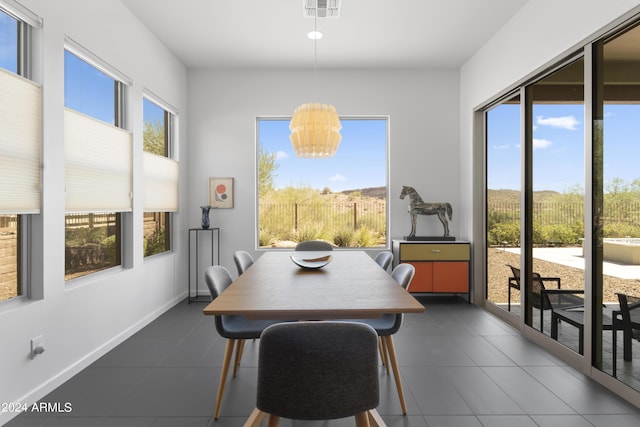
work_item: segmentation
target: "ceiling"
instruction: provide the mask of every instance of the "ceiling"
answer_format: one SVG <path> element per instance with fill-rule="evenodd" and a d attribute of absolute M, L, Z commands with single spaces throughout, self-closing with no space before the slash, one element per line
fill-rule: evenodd
<path fill-rule="evenodd" d="M 317 41 L 317 68 L 410 68 L 417 67 L 440 68 L 457 68 L 463 64 L 526 4 L 529 0 L 342 0 L 341 16 L 335 19 L 303 18 L 303 0 L 169 0 L 121 0 L 188 68 L 306 68 L 314 66 L 314 42 L 305 36 L 316 27 L 324 33 L 324 38 Z"/>

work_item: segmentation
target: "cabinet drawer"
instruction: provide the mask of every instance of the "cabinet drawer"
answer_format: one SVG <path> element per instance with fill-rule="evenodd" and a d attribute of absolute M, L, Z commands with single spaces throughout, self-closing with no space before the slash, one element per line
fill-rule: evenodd
<path fill-rule="evenodd" d="M 469 260 L 470 252 L 468 244 L 451 244 L 429 243 L 423 244 L 400 244 L 400 261 L 410 261 L 455 260 L 465 261 Z"/>

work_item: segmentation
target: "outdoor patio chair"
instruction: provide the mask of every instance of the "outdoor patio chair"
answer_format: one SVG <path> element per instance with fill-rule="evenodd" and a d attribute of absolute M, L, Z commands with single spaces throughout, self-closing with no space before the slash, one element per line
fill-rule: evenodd
<path fill-rule="evenodd" d="M 532 272 L 532 306 L 540 310 L 540 331 L 543 332 L 544 318 L 544 310 L 563 309 L 574 307 L 584 306 L 584 299 L 578 295 L 585 293 L 583 289 L 561 289 L 561 279 L 558 277 L 543 277 L 538 273 Z M 512 271 L 512 276 L 508 280 L 509 291 L 508 302 L 508 308 L 510 311 L 511 291 L 512 288 L 519 290 L 521 289 L 520 278 L 520 269 L 508 264 L 507 265 Z M 547 289 L 544 282 L 549 282 L 556 283 L 556 288 L 552 289 Z"/>
<path fill-rule="evenodd" d="M 623 330 L 623 359 L 626 361 L 632 361 L 632 339 L 640 340 L 640 297 L 621 293 L 617 293 L 620 307 L 618 312 L 614 312 L 613 321 L 612 351 L 613 363 L 613 375 L 616 376 L 617 372 L 617 330 Z"/>

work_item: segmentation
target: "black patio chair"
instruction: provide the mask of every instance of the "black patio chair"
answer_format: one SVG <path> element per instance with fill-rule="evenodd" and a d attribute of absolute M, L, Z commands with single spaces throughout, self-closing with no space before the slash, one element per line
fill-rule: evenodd
<path fill-rule="evenodd" d="M 640 297 L 628 295 L 623 293 L 617 293 L 620 306 L 619 311 L 614 312 L 613 319 L 612 353 L 613 361 L 612 367 L 614 378 L 617 373 L 617 330 L 623 330 L 623 359 L 626 361 L 632 361 L 632 339 L 640 340 Z"/>
<path fill-rule="evenodd" d="M 542 277 L 538 272 L 532 272 L 532 306 L 540 310 L 540 331 L 543 332 L 544 318 L 544 310 L 564 309 L 574 307 L 584 306 L 584 298 L 578 295 L 584 294 L 584 290 L 580 289 L 561 289 L 561 279 L 558 277 Z M 512 271 L 512 277 L 509 278 L 508 287 L 509 285 L 508 308 L 510 311 L 511 291 L 512 288 L 519 290 L 521 289 L 520 278 L 520 269 L 508 264 L 507 265 Z M 545 282 L 555 283 L 557 287 L 549 289 L 545 286 Z"/>

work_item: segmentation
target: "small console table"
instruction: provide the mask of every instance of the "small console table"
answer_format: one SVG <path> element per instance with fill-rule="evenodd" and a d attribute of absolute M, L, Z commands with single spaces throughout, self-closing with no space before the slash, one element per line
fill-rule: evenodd
<path fill-rule="evenodd" d="M 400 263 L 408 263 L 415 266 L 415 274 L 408 291 L 414 293 L 446 293 L 457 294 L 462 293 L 467 294 L 467 301 L 471 302 L 470 275 L 470 262 L 471 256 L 470 243 L 465 241 L 420 241 L 392 240 L 392 247 L 394 258 L 394 266 Z"/>
<path fill-rule="evenodd" d="M 220 228 L 209 228 L 205 229 L 201 228 L 189 228 L 189 266 L 188 285 L 188 303 L 195 302 L 210 302 L 211 300 L 209 295 L 203 295 L 199 294 L 199 280 L 200 276 L 199 265 L 199 237 L 201 233 L 210 233 L 211 243 L 211 265 L 220 265 Z M 195 265 L 195 291 L 192 297 L 192 265 Z M 195 241 L 194 245 L 195 249 L 195 259 L 192 263 L 192 237 L 195 236 Z M 216 258 L 215 264 L 214 264 L 214 254 Z"/>

